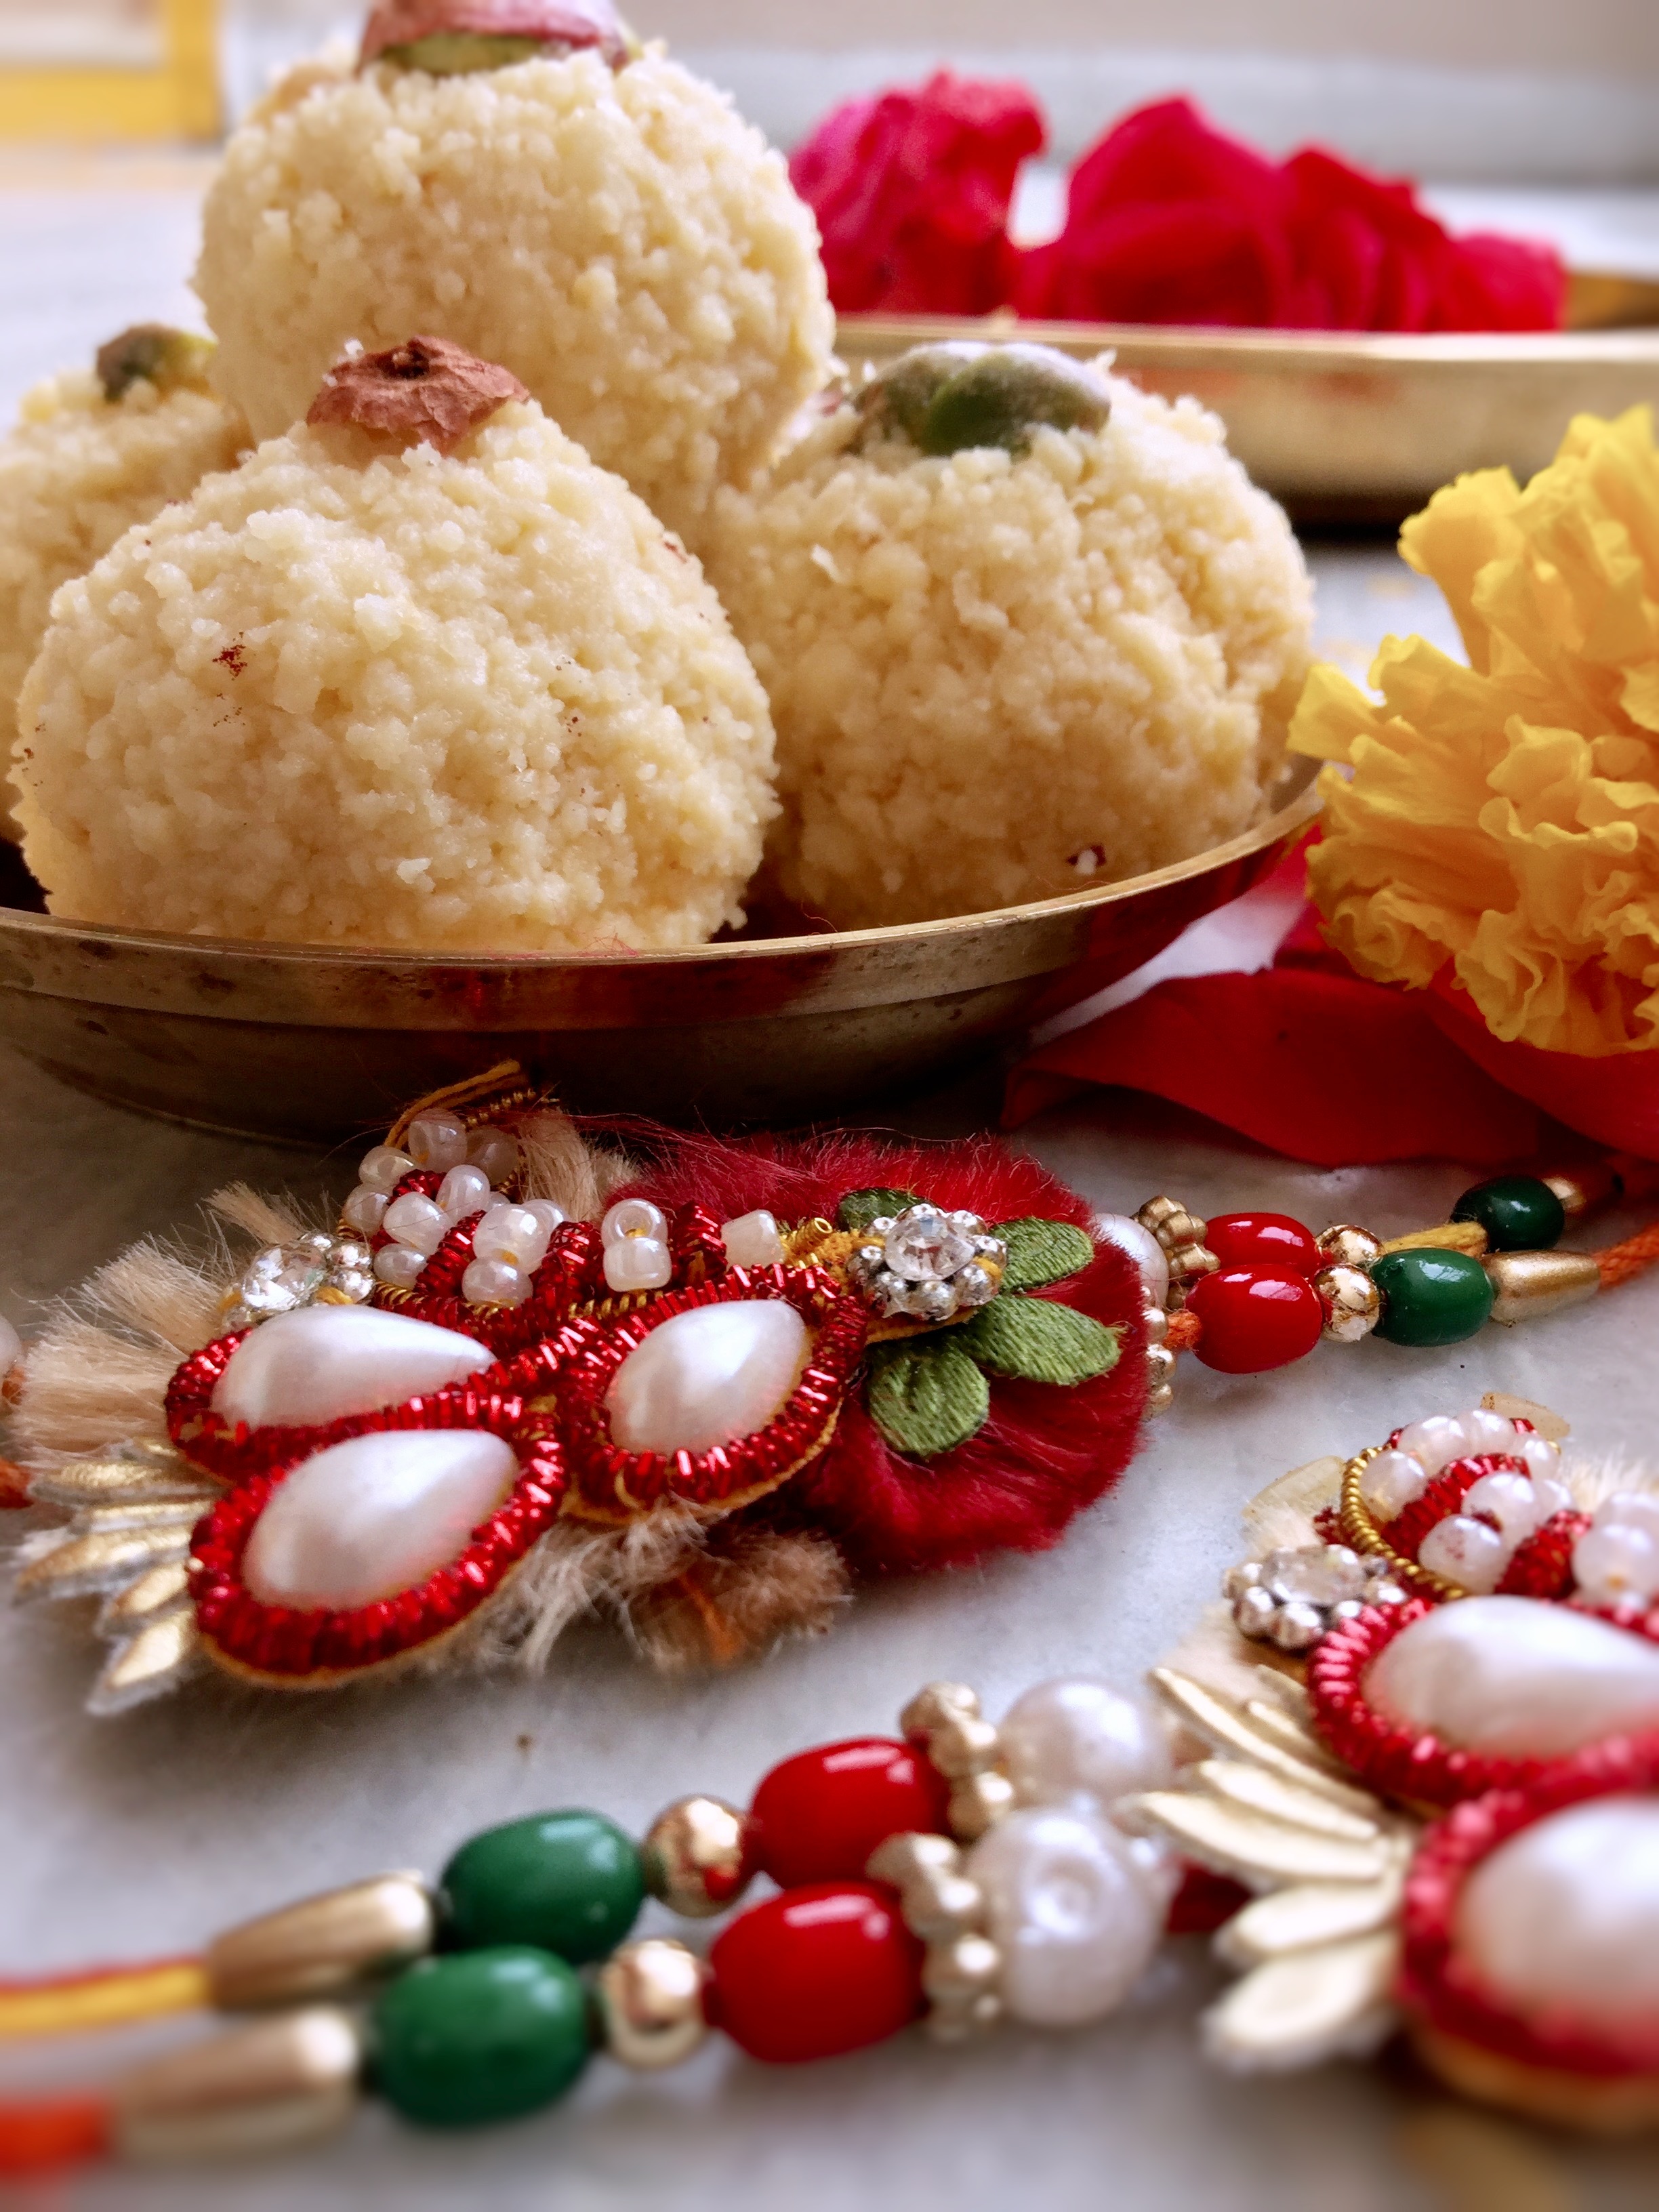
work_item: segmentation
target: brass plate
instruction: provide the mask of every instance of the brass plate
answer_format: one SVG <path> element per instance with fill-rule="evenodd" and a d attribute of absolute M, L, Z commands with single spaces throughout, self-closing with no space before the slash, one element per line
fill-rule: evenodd
<path fill-rule="evenodd" d="M 1085 358 L 1113 349 L 1119 372 L 1166 398 L 1191 394 L 1222 417 L 1231 448 L 1256 483 L 1281 500 L 1298 520 L 1399 520 L 1462 471 L 1507 464 L 1523 479 L 1550 462 L 1574 413 L 1613 416 L 1639 402 L 1659 402 L 1659 328 L 1604 330 L 1540 335 L 1338 335 L 1015 322 L 1006 316 L 989 319 L 842 317 L 837 347 L 850 366 L 881 362 L 914 344 L 947 337 L 1017 336 Z"/>
<path fill-rule="evenodd" d="M 115 1103 L 215 1129 L 319 1143 L 387 1125 L 407 1100 L 514 1055 L 575 1111 L 644 1114 L 684 1124 L 791 1123 L 866 1105 L 979 1060 L 1046 1014 L 1131 972 L 1199 917 L 1241 894 L 1270 869 L 1318 811 L 1312 763 L 1297 763 L 1276 811 L 1246 834 L 1175 866 L 1023 907 L 921 925 L 711 945 L 691 952 L 576 957 L 436 956 L 168 936 L 60 920 L 0 906 L 0 1036 L 57 1078 Z"/>

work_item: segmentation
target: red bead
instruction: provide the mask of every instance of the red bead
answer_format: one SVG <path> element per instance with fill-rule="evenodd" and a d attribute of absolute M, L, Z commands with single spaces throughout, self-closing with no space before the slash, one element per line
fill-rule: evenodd
<path fill-rule="evenodd" d="M 827 2057 L 883 2040 L 915 2020 L 925 2008 L 921 1977 L 924 1948 L 902 1923 L 891 1891 L 870 1883 L 826 1882 L 789 1890 L 738 1916 L 716 1939 L 708 1955 L 713 1979 L 705 2002 L 708 2017 L 751 2057 L 787 2064 Z"/>
<path fill-rule="evenodd" d="M 907 1831 L 945 1832 L 948 1788 L 932 1765 L 901 1741 L 887 1739 L 859 1739 L 811 1749 L 779 1764 L 764 1777 L 756 1791 L 750 1811 L 757 1865 L 786 1890 L 806 1883 L 861 1880 L 870 1855 L 889 1835 Z"/>
<path fill-rule="evenodd" d="M 1203 1326 L 1195 1356 L 1205 1364 L 1224 1373 L 1249 1374 L 1275 1369 L 1306 1355 L 1319 1340 L 1324 1316 L 1318 1294 L 1304 1276 L 1280 1268 L 1231 1267 L 1202 1278 L 1188 1294 L 1188 1304 Z"/>
<path fill-rule="evenodd" d="M 1310 1278 L 1327 1263 L 1310 1230 L 1290 1216 L 1267 1212 L 1241 1212 L 1210 1218 L 1204 1243 L 1226 1268 L 1261 1267 L 1286 1271 Z"/>

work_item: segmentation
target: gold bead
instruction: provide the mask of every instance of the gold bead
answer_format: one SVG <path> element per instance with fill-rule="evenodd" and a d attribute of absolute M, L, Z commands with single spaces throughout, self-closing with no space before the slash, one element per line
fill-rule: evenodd
<path fill-rule="evenodd" d="M 1171 1384 L 1166 1381 L 1150 1391 L 1146 1401 L 1146 1411 L 1149 1415 L 1156 1415 L 1168 1410 L 1174 1401 L 1175 1393 Z"/>
<path fill-rule="evenodd" d="M 648 1937 L 622 1944 L 599 1970 L 593 1987 L 609 2055 L 635 2070 L 654 2070 L 678 2063 L 696 2048 L 708 2032 L 702 1996 L 709 1970 L 685 1945 L 672 1938 Z"/>
<path fill-rule="evenodd" d="M 1179 1252 L 1190 1245 L 1202 1249 L 1208 1225 L 1204 1219 L 1183 1210 L 1170 1216 L 1161 1223 L 1154 1232 L 1158 1241 L 1169 1255 L 1173 1268 Z"/>
<path fill-rule="evenodd" d="M 238 2026 L 118 2075 L 111 2090 L 112 2146 L 118 2154 L 137 2161 L 206 2159 L 286 2149 L 331 2135 L 349 2121 L 356 2106 L 362 2052 L 359 2031 L 349 2014 L 332 2007 L 311 2007 L 270 2020 Z"/>
<path fill-rule="evenodd" d="M 908 1928 L 927 1943 L 949 1942 L 981 1929 L 987 1905 L 979 1884 L 959 1872 L 922 1875 L 905 1884 L 900 1891 L 901 1913 Z"/>
<path fill-rule="evenodd" d="M 945 2044 L 957 2044 L 994 2027 L 1003 2016 L 1004 2006 L 1000 1991 L 989 1990 L 963 2004 L 933 2004 L 924 2023 L 925 2032 L 932 2040 Z"/>
<path fill-rule="evenodd" d="M 962 1855 L 958 1847 L 949 1837 L 922 1832 L 902 1832 L 887 1837 L 871 1855 L 864 1869 L 868 1879 L 889 1884 L 902 1890 L 913 1881 L 928 1876 L 953 1875 L 959 1870 Z"/>
<path fill-rule="evenodd" d="M 1623 1187 L 1618 1170 L 1606 1162 L 1583 1161 L 1568 1170 L 1546 1174 L 1540 1178 L 1557 1196 L 1569 1218 L 1578 1218 L 1617 1194 Z"/>
<path fill-rule="evenodd" d="M 1364 1268 L 1382 1255 L 1383 1241 L 1358 1224 L 1340 1224 L 1328 1228 L 1315 1240 L 1328 1266 Z"/>
<path fill-rule="evenodd" d="M 1146 1356 L 1148 1376 L 1154 1388 L 1167 1382 L 1174 1372 L 1176 1363 L 1176 1355 L 1162 1344 L 1149 1346 Z"/>
<path fill-rule="evenodd" d="M 209 1948 L 205 1963 L 214 2006 L 230 2012 L 343 1995 L 369 1978 L 408 1965 L 431 1951 L 436 1930 L 431 1895 L 416 1875 L 395 1873 L 371 1879 L 314 1897 L 239 1925 L 220 1935 Z"/>
<path fill-rule="evenodd" d="M 748 1856 L 748 1825 L 743 1814 L 726 1802 L 706 1796 L 690 1796 L 671 1803 L 653 1822 L 641 1846 L 646 1886 L 651 1893 L 683 1917 L 709 1917 L 722 1912 L 742 1893 L 752 1875 Z"/>
<path fill-rule="evenodd" d="M 906 1739 L 925 1742 L 933 1729 L 948 1720 L 962 1717 L 978 1717 L 981 1709 L 977 1693 L 966 1685 L 937 1681 L 925 1686 L 904 1708 L 900 1717 L 900 1729 Z"/>
<path fill-rule="evenodd" d="M 1199 1238 L 1184 1241 L 1169 1251 L 1169 1261 L 1171 1276 L 1184 1282 L 1198 1279 L 1218 1271 L 1220 1266 L 1219 1259 Z"/>
<path fill-rule="evenodd" d="M 1178 1214 L 1184 1214 L 1186 1210 L 1180 1203 L 1164 1194 L 1151 1198 L 1139 1209 L 1134 1217 L 1136 1221 L 1156 1235 L 1164 1222 Z"/>
<path fill-rule="evenodd" d="M 1593 1255 L 1553 1250 L 1534 1252 L 1510 1252 L 1490 1256 L 1482 1263 L 1496 1293 L 1490 1319 L 1507 1325 L 1589 1301 L 1601 1288 L 1600 1273 Z"/>
<path fill-rule="evenodd" d="M 930 1945 L 922 1968 L 922 1989 L 932 2002 L 959 2006 L 997 1989 L 1002 1969 L 1001 1954 L 997 1945 L 982 1934 L 969 1933 Z"/>
<path fill-rule="evenodd" d="M 1169 1316 L 1163 1307 L 1156 1305 L 1149 1305 L 1142 1310 L 1148 1347 L 1162 1346 L 1168 1334 Z"/>
<path fill-rule="evenodd" d="M 938 1771 L 952 1783 L 965 1779 L 994 1765 L 999 1753 L 999 1736 L 995 1725 L 981 1718 L 957 1713 L 929 1730 L 926 1741 L 927 1756 Z"/>
<path fill-rule="evenodd" d="M 988 1832 L 1014 1805 L 1013 1786 L 1006 1776 L 994 1771 L 985 1771 L 975 1774 L 957 1784 L 952 1791 L 947 1806 L 947 1819 L 953 1836 L 963 1843 L 973 1843 Z"/>
<path fill-rule="evenodd" d="M 1375 1328 L 1382 1313 L 1382 1297 L 1370 1275 L 1359 1268 L 1345 1265 L 1328 1266 L 1313 1278 L 1313 1285 L 1327 1310 L 1322 1334 L 1328 1340 L 1342 1343 L 1359 1342 Z"/>

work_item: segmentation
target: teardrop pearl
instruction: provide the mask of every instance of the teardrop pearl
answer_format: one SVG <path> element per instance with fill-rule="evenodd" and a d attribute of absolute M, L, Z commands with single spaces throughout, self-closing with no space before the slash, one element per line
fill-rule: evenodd
<path fill-rule="evenodd" d="M 473 1339 L 407 1316 L 367 1307 L 314 1306 L 273 1317 L 253 1330 L 234 1350 L 212 1394 L 211 1407 L 226 1419 L 255 1426 L 274 1424 L 310 1425 L 384 1407 L 459 1381 L 491 1363 L 491 1353 Z"/>
<path fill-rule="evenodd" d="M 778 1300 L 750 1300 L 701 1307 L 675 1316 L 655 1328 L 623 1360 L 605 1400 L 614 1441 L 628 1451 L 705 1451 L 761 1429 L 777 1413 L 793 1389 L 807 1347 L 806 1325 L 791 1305 Z"/>
<path fill-rule="evenodd" d="M 517 1461 L 509 1444 L 482 1431 L 390 1431 L 353 1437 L 311 1456 L 280 1483 L 253 1531 L 243 1559 L 243 1578 L 252 1595 L 267 1605 L 349 1610 L 416 1587 L 465 1551 L 472 1531 L 500 1505 L 516 1478 Z"/>
<path fill-rule="evenodd" d="M 1003 1953 L 1002 1996 L 1011 2015 L 1036 2027 L 1071 2027 L 1103 2017 L 1124 1999 L 1146 1966 L 1162 1934 L 1168 1894 L 1161 1863 L 1149 1845 L 1133 1843 L 1106 1820 L 1079 1808 L 1016 1809 L 975 1845 L 964 1869 L 986 1896 L 989 1933 Z"/>
<path fill-rule="evenodd" d="M 1097 1681 L 1076 1677 L 1042 1683 L 1022 1695 L 1004 1718 L 999 1732 L 1006 1766 L 1019 1804 L 1063 1804 L 1080 1799 L 1088 1808 L 1109 1814 L 1112 1805 L 1129 1793 L 1167 1785 L 1174 1769 L 1168 1737 L 1155 1718 L 1142 1705 Z"/>
<path fill-rule="evenodd" d="M 1151 1303 L 1162 1306 L 1169 1286 L 1169 1258 L 1152 1231 L 1130 1217 L 1109 1213 L 1097 1214 L 1092 1225 L 1095 1242 L 1114 1243 L 1132 1260 L 1139 1275 L 1144 1295 Z"/>
<path fill-rule="evenodd" d="M 1511 1837 L 1472 1872 L 1459 1899 L 1454 1932 L 1458 1948 L 1490 1990 L 1524 2010 L 1565 2011 L 1583 2021 L 1613 2024 L 1659 2020 L 1659 1795 L 1605 1797 L 1550 1815 Z"/>
<path fill-rule="evenodd" d="M 1388 1717 L 1417 1731 L 1431 1732 L 1444 1743 L 1492 1757 L 1555 1757 L 1613 1734 L 1659 1727 L 1659 1647 L 1607 1622 L 1555 1604 L 1509 1595 L 1490 1595 L 1450 1602 L 1413 1621 L 1385 1647 L 1367 1672 L 1364 1687 L 1369 1699 Z"/>

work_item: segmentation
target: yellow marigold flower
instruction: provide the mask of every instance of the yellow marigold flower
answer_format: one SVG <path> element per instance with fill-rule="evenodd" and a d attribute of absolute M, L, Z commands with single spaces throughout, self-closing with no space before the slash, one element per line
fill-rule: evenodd
<path fill-rule="evenodd" d="M 1380 707 L 1332 667 L 1315 669 L 1291 727 L 1291 748 L 1336 764 L 1323 771 L 1324 839 L 1310 857 L 1310 886 L 1330 940 L 1363 975 L 1422 988 L 1446 970 L 1465 988 L 1495 1037 L 1579 1054 L 1605 1054 L 1659 1046 L 1659 462 L 1650 410 L 1640 406 L 1612 422 L 1576 417 L 1553 462 L 1522 489 L 1506 468 L 1468 474 L 1438 493 L 1401 532 L 1403 557 L 1440 586 L 1457 621 L 1470 665 L 1463 666 L 1419 637 L 1385 640 L 1370 673 Z"/>

